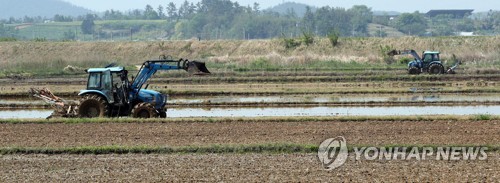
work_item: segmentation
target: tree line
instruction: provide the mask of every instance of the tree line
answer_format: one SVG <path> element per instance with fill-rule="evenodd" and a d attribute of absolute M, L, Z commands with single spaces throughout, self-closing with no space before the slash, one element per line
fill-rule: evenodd
<path fill-rule="evenodd" d="M 163 30 L 165 39 L 188 39 L 194 37 L 200 39 L 263 39 L 279 37 L 295 37 L 305 33 L 320 36 L 325 36 L 333 32 L 341 36 L 353 36 L 357 37 L 368 36 L 388 36 L 385 29 L 378 30 L 374 35 L 369 35 L 368 24 L 374 23 L 394 28 L 407 35 L 424 36 L 443 36 L 452 35 L 456 32 L 479 32 L 485 34 L 495 34 L 500 32 L 500 11 L 491 11 L 483 16 L 473 18 L 469 16 L 462 18 L 457 18 L 450 15 L 440 15 L 431 19 L 418 12 L 402 14 L 394 17 L 374 14 L 370 7 L 362 5 L 357 5 L 347 9 L 327 6 L 318 8 L 314 11 L 308 6 L 306 12 L 303 16 L 298 16 L 292 8 L 285 13 L 279 13 L 260 9 L 258 2 L 252 5 L 244 6 L 230 0 L 202 0 L 197 3 L 185 1 L 178 5 L 172 2 L 156 7 L 148 5 L 143 9 L 138 9 L 125 12 L 114 10 L 108 10 L 100 14 L 92 14 L 75 17 L 59 15 L 54 16 L 52 20 L 58 22 L 82 21 L 81 29 L 84 34 L 92 34 L 96 29 L 95 20 L 166 20 L 161 27 L 154 27 Z M 38 22 L 44 21 L 42 17 L 26 17 L 22 19 L 12 19 L 0 21 L 0 37 L 6 37 L 9 31 L 3 24 Z M 130 31 L 141 31 L 143 27 L 128 27 L 124 24 L 116 24 L 103 25 L 100 29 L 130 29 Z"/>

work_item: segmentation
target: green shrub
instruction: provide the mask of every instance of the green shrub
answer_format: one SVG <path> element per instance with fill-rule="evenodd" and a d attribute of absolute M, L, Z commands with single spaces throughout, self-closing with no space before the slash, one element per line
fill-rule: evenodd
<path fill-rule="evenodd" d="M 488 114 L 482 114 L 478 115 L 474 118 L 479 121 L 486 120 L 491 120 L 492 118 L 492 116 Z"/>
<path fill-rule="evenodd" d="M 297 47 L 301 45 L 301 42 L 294 40 L 296 39 L 290 38 L 283 38 L 284 44 L 286 49 L 292 49 Z"/>
<path fill-rule="evenodd" d="M 16 38 L 8 37 L 0 37 L 0 42 L 13 42 L 18 40 Z"/>
<path fill-rule="evenodd" d="M 379 48 L 379 54 L 381 55 L 382 59 L 382 61 L 390 65 L 391 63 L 392 65 L 395 61 L 395 60 L 391 55 L 390 57 L 387 53 L 392 50 L 394 49 L 392 47 L 387 45 L 385 46 L 380 45 Z"/>
<path fill-rule="evenodd" d="M 406 57 L 402 57 L 401 60 L 400 58 L 398 62 L 401 64 L 407 64 L 412 60 L 410 58 Z"/>
<path fill-rule="evenodd" d="M 301 42 L 305 44 L 307 46 L 308 46 L 314 43 L 314 35 L 312 33 L 304 32 L 303 31 L 303 36 L 301 38 Z"/>
<path fill-rule="evenodd" d="M 47 42 L 47 39 L 45 38 L 36 38 L 32 40 L 35 42 Z"/>
<path fill-rule="evenodd" d="M 339 33 L 335 31 L 331 31 L 327 36 L 332 46 L 334 47 L 338 45 Z"/>

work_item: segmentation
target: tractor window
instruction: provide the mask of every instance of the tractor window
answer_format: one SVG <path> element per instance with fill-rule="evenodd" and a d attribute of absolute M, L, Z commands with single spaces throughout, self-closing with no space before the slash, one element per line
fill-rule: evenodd
<path fill-rule="evenodd" d="M 112 73 L 113 83 L 113 87 L 120 87 L 121 85 L 121 79 L 118 74 L 120 73 L 114 72 Z"/>
<path fill-rule="evenodd" d="M 96 90 L 101 88 L 101 73 L 96 72 L 94 73 L 90 73 L 88 81 L 88 84 L 87 89 L 90 90 Z"/>
<path fill-rule="evenodd" d="M 433 61 L 439 61 L 440 60 L 439 55 L 440 54 L 436 54 L 434 55 L 433 56 Z"/>
<path fill-rule="evenodd" d="M 108 70 L 107 70 L 103 72 L 102 78 L 103 88 L 101 89 L 108 90 L 112 90 L 112 76 L 110 71 Z"/>
<path fill-rule="evenodd" d="M 433 55 L 429 54 L 426 54 L 423 59 L 424 62 L 429 62 L 433 60 L 433 57 L 432 59 Z"/>

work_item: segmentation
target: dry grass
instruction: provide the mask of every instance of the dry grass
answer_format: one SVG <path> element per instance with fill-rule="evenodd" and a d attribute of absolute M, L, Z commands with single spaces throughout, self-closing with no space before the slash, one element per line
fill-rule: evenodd
<path fill-rule="evenodd" d="M 209 62 L 218 63 L 229 63 L 239 65 L 248 64 L 258 59 L 265 59 L 277 65 L 300 64 L 307 64 L 314 61 L 330 61 L 351 62 L 349 61 L 375 63 L 381 60 L 380 46 L 387 45 L 395 49 L 436 50 L 441 51 L 444 59 L 451 58 L 451 54 L 456 54 L 465 64 L 475 62 L 486 63 L 498 60 L 500 48 L 500 37 L 441 37 L 435 38 L 405 37 L 401 38 L 340 38 L 338 46 L 332 47 L 327 38 L 316 38 L 316 42 L 310 46 L 300 46 L 295 49 L 286 49 L 283 45 L 282 40 L 277 39 L 269 40 L 252 40 L 248 41 L 236 40 L 201 41 L 190 40 L 184 41 L 152 42 L 44 42 L 40 43 L 34 42 L 8 42 L 0 43 L 0 62 L 4 69 L 17 69 L 41 67 L 45 69 L 54 68 L 61 69 L 69 65 L 84 67 L 99 67 L 107 63 L 116 61 L 121 64 L 128 65 L 140 64 L 147 59 L 154 59 L 163 54 L 192 59 L 202 59 Z"/>

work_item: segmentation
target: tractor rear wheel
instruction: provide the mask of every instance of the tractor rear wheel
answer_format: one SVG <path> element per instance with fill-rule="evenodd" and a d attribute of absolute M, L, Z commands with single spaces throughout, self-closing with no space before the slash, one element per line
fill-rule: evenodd
<path fill-rule="evenodd" d="M 428 72 L 431 74 L 443 74 L 444 72 L 444 67 L 442 65 L 438 64 L 431 64 L 429 67 Z"/>
<path fill-rule="evenodd" d="M 107 117 L 109 110 L 108 106 L 107 101 L 100 96 L 99 95 L 89 94 L 90 95 L 86 95 L 80 100 L 80 104 L 78 108 L 78 114 L 80 117 L 87 118 Z"/>
<path fill-rule="evenodd" d="M 158 117 L 159 114 L 158 114 L 153 106 L 149 103 L 140 103 L 136 105 L 135 105 L 131 112 L 132 117 L 137 118 L 154 118 Z"/>
<path fill-rule="evenodd" d="M 413 75 L 417 75 L 420 74 L 420 69 L 416 67 L 413 66 L 408 69 L 409 74 Z"/>

